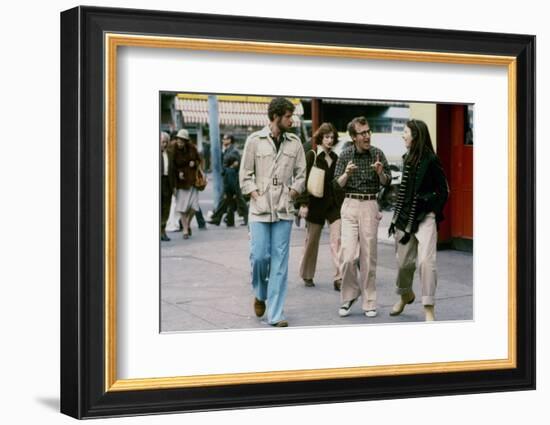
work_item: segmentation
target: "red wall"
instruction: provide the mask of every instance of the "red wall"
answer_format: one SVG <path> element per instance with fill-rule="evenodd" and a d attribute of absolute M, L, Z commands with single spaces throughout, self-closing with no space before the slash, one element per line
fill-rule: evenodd
<path fill-rule="evenodd" d="M 437 152 L 442 162 L 449 183 L 450 191 L 449 200 L 445 208 L 444 213 L 446 220 L 442 222 L 439 233 L 440 242 L 454 238 L 473 239 L 473 146 L 464 144 L 465 121 L 466 117 L 466 107 L 462 105 L 437 105 Z"/>

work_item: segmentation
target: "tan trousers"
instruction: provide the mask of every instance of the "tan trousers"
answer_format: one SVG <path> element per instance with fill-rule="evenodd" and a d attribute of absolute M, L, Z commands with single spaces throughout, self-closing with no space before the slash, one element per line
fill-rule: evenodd
<path fill-rule="evenodd" d="M 302 279 L 313 279 L 316 268 L 322 225 L 317 224 L 306 221 L 306 236 L 303 256 L 300 265 L 300 275 Z M 341 220 L 337 220 L 329 225 L 329 239 L 332 261 L 334 268 L 334 281 L 341 279 L 341 271 L 339 257 L 339 253 L 341 241 Z"/>
<path fill-rule="evenodd" d="M 396 283 L 397 288 L 396 293 L 402 295 L 411 294 L 414 274 L 418 263 L 419 272 L 422 289 L 422 304 L 430 306 L 434 305 L 437 282 L 436 257 L 437 237 L 437 228 L 434 213 L 429 213 L 420 224 L 418 230 L 405 245 L 398 242 L 404 235 L 403 231 L 396 229 L 395 238 L 396 255 L 398 268 L 398 273 Z"/>
<path fill-rule="evenodd" d="M 356 298 L 360 295 L 362 296 L 362 307 L 364 311 L 376 309 L 376 287 L 375 283 L 377 258 L 377 238 L 379 222 L 381 217 L 376 200 L 368 201 L 362 201 L 354 199 L 346 198 L 341 208 L 342 228 L 341 255 L 342 267 L 342 276 L 341 299 L 342 304 Z M 359 255 L 360 275 L 359 280 L 356 262 L 357 252 L 359 248 Z"/>

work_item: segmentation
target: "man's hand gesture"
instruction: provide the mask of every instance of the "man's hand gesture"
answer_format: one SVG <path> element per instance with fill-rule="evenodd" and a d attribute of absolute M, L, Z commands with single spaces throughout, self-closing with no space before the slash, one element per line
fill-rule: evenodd
<path fill-rule="evenodd" d="M 376 161 L 372 166 L 377 174 L 380 176 L 383 172 L 383 165 L 381 161 L 380 160 L 378 152 L 376 156 Z"/>

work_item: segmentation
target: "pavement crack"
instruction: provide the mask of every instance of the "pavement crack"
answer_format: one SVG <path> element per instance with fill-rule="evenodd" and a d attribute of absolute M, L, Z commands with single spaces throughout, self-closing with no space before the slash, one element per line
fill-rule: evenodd
<path fill-rule="evenodd" d="M 207 310 L 225 314 L 236 317 L 243 318 L 247 318 L 251 315 L 245 314 L 241 314 L 213 307 L 205 306 L 194 305 L 192 300 L 188 300 L 184 301 L 180 301 L 175 304 L 170 304 L 178 308 L 181 306 L 185 305 L 186 307 L 206 309 Z M 188 310 L 181 308 L 179 309 L 189 312 Z"/>
<path fill-rule="evenodd" d="M 170 256 L 168 255 L 161 258 L 166 259 L 192 259 L 201 262 L 222 267 L 226 269 L 235 271 L 243 273 L 243 270 L 238 268 L 227 265 L 223 263 L 218 262 L 204 258 L 193 255 L 178 255 Z"/>
<path fill-rule="evenodd" d="M 198 319 L 214 327 L 218 326 L 218 324 L 210 321 L 201 316 L 181 307 L 177 303 L 175 304 L 165 300 L 163 300 L 163 302 L 176 308 L 177 309 L 185 312 L 197 319 Z"/>

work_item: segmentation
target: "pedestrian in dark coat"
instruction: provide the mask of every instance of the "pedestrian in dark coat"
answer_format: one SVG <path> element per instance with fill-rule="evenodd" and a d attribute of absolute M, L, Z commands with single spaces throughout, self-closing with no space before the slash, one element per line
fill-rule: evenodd
<path fill-rule="evenodd" d="M 229 134 L 225 134 L 222 140 L 223 151 L 222 152 L 222 158 L 223 194 L 223 198 L 210 218 L 209 223 L 219 225 L 224 215 L 226 216 L 225 220 L 228 227 L 234 227 L 234 213 L 236 209 L 240 216 L 244 218 L 244 225 L 248 220 L 248 208 L 240 189 L 239 180 L 239 169 L 241 156 L 234 144 L 234 137 Z"/>
<path fill-rule="evenodd" d="M 176 144 L 172 161 L 172 167 L 171 171 L 175 184 L 175 191 L 176 199 L 175 210 L 181 214 L 181 218 L 183 229 L 183 238 L 188 239 L 190 235 L 190 223 L 194 215 L 199 209 L 199 191 L 194 187 L 201 160 L 200 156 L 195 146 L 191 143 L 188 131 L 184 129 L 180 129 L 176 137 Z"/>
<path fill-rule="evenodd" d="M 160 149 L 161 153 L 160 158 L 161 192 L 161 233 L 160 237 L 162 241 L 169 241 L 170 239 L 166 234 L 166 225 L 168 220 L 173 192 L 175 182 L 174 181 L 174 173 L 170 172 L 172 164 L 172 153 L 168 148 L 170 140 L 170 135 L 163 131 L 160 136 Z"/>

